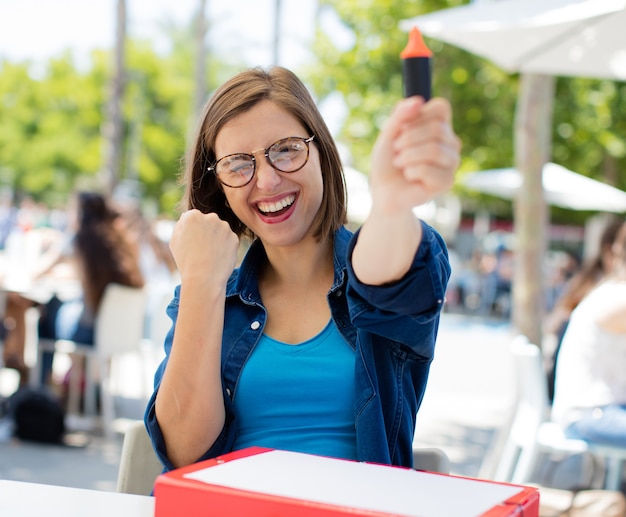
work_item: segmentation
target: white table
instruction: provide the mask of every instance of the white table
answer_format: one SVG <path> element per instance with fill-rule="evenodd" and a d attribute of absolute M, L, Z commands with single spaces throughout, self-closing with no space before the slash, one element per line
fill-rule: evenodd
<path fill-rule="evenodd" d="M 51 299 L 53 295 L 56 295 L 62 300 L 74 299 L 80 296 L 82 292 L 82 288 L 80 283 L 76 278 L 57 277 L 53 275 L 48 275 L 34 281 L 28 278 L 7 278 L 0 281 L 0 291 L 17 293 L 23 297 L 39 304 L 45 304 Z"/>
<path fill-rule="evenodd" d="M 113 517 L 153 517 L 155 501 L 153 497 L 57 486 L 5 480 L 0 480 L 0 516 L 7 517 Z"/>

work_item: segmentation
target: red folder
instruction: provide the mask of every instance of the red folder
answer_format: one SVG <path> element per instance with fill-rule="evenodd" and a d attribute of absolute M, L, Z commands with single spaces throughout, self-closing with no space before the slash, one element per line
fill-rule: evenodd
<path fill-rule="evenodd" d="M 363 516 L 374 517 L 501 517 L 506 516 L 539 517 L 539 492 L 535 488 L 414 470 L 255 447 L 253 447 L 171 471 L 158 477 L 155 486 L 155 517 L 347 517 Z"/>

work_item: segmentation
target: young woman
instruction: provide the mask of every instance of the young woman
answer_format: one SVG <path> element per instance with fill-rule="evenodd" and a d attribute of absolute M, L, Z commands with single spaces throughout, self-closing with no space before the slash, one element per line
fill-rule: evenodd
<path fill-rule="evenodd" d="M 155 375 L 155 390 L 145 414 L 146 426 L 166 470 L 254 445 L 379 463 L 411 466 L 415 417 L 424 394 L 449 272 L 447 250 L 439 234 L 415 217 L 412 209 L 450 188 L 459 159 L 459 141 L 451 127 L 451 108 L 442 98 L 424 102 L 418 97 L 400 101 L 382 131 L 372 154 L 370 179 L 373 202 L 369 218 L 354 236 L 346 228 L 346 195 L 340 159 L 332 137 L 307 89 L 293 73 L 277 66 L 268 71 L 256 68 L 238 74 L 216 91 L 204 109 L 197 137 L 188 157 L 185 173 L 184 212 L 177 223 L 170 244 L 182 280 L 167 311 L 174 323 L 165 343 L 166 357 Z M 240 237 L 253 241 L 239 268 L 235 269 Z"/>

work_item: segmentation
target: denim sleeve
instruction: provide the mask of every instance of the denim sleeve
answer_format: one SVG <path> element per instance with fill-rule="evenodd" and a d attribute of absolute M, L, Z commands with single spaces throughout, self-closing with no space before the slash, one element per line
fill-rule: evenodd
<path fill-rule="evenodd" d="M 423 236 L 410 269 L 403 278 L 395 282 L 378 286 L 364 284 L 357 279 L 352 266 L 351 257 L 358 236 L 358 232 L 353 236 L 348 249 L 348 287 L 347 291 L 350 317 L 356 327 L 405 343 L 415 349 L 419 342 L 429 336 L 433 339 L 438 323 L 438 318 L 442 309 L 448 280 L 451 272 L 446 244 L 440 234 L 427 224 L 422 222 Z"/>

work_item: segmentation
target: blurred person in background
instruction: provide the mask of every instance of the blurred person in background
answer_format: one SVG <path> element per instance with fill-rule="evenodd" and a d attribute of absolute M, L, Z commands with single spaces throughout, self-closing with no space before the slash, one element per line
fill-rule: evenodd
<path fill-rule="evenodd" d="M 622 225 L 622 219 L 614 219 L 607 224 L 600 237 L 597 254 L 591 259 L 585 262 L 580 269 L 568 281 L 561 295 L 557 300 L 544 325 L 544 331 L 546 335 L 545 344 L 548 354 L 546 365 L 548 383 L 549 401 L 553 400 L 554 394 L 555 374 L 562 340 L 569 323 L 570 317 L 573 311 L 590 291 L 611 272 L 613 261 L 613 247 L 618 231 Z"/>
<path fill-rule="evenodd" d="M 96 192 L 77 192 L 70 208 L 70 228 L 64 244 L 57 246 L 55 253 L 46 257 L 36 277 L 43 277 L 62 261 L 67 261 L 72 267 L 73 274 L 80 284 L 80 291 L 76 297 L 69 299 L 61 299 L 55 295 L 41 309 L 41 317 L 39 321 L 39 337 L 47 339 L 69 339 L 85 344 L 93 344 L 95 318 L 107 284 L 114 283 L 134 287 L 143 287 L 144 280 L 139 263 L 138 245 L 131 237 L 124 221 L 103 195 Z M 45 353 L 42 368 L 43 382 L 48 383 L 52 367 L 52 353 Z M 27 303 L 19 305 L 14 319 L 25 320 L 25 311 L 18 309 L 28 307 Z M 21 342 L 22 355 L 24 346 Z"/>
<path fill-rule="evenodd" d="M 563 427 L 567 436 L 599 444 L 626 447 L 626 222 L 621 222 L 611 248 L 611 256 L 603 277 L 582 299 L 572 312 L 562 340 L 557 367 L 552 418 Z"/>
<path fill-rule="evenodd" d="M 57 256 L 57 247 L 62 238 L 61 232 L 46 225 L 46 210 L 44 206 L 36 203 L 26 194 L 17 195 L 15 205 L 12 196 L 6 197 L 6 190 L 3 199 L 6 204 L 4 210 L 0 210 L 2 230 L 2 243 L 0 271 L 0 282 L 3 297 L 3 309 L 0 313 L 0 339 L 4 339 L 3 354 L 3 366 L 19 371 L 21 386 L 27 382 L 29 369 L 24 360 L 27 331 L 25 318 L 26 310 L 36 306 L 39 297 L 31 291 L 34 279 L 38 276 L 43 264 L 47 264 L 49 257 Z"/>
<path fill-rule="evenodd" d="M 131 287 L 143 287 L 144 279 L 140 268 L 138 247 L 120 214 L 102 194 L 94 192 L 78 192 L 75 197 L 74 217 L 69 220 L 75 232 L 70 237 L 71 252 L 70 259 L 81 286 L 80 296 L 74 299 L 61 301 L 55 295 L 43 309 L 39 327 L 39 337 L 51 339 L 68 339 L 87 344 L 93 344 L 95 318 L 106 287 L 111 283 L 115 283 Z M 51 366 L 51 357 L 49 356 L 42 369 L 44 375 L 50 374 Z"/>
<path fill-rule="evenodd" d="M 29 369 L 25 362 L 24 356 L 26 339 L 26 312 L 29 308 L 34 306 L 34 302 L 14 292 L 5 292 L 5 308 L 2 321 L 4 340 L 2 351 L 3 353 L 3 363 L 4 367 L 16 370 L 19 374 L 19 386 L 27 385 L 29 378 Z"/>
<path fill-rule="evenodd" d="M 145 280 L 146 298 L 146 312 L 144 324 L 144 337 L 154 340 L 154 344 L 160 348 L 163 344 L 159 336 L 153 336 L 156 319 L 164 319 L 169 322 L 162 308 L 171 298 L 175 287 L 179 281 L 177 268 L 171 251 L 169 247 L 169 241 L 174 223 L 168 224 L 167 219 L 150 219 L 143 214 L 138 206 L 125 208 L 123 213 L 130 235 L 139 248 L 139 261 L 141 270 Z M 164 322 L 162 328 L 166 327 Z"/>

